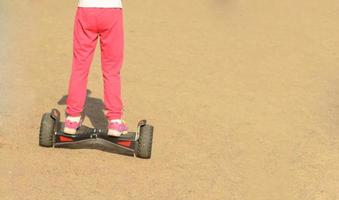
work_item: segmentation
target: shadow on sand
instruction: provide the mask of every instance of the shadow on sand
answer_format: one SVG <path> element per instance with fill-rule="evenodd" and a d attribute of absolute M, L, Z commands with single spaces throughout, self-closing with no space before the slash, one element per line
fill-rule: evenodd
<path fill-rule="evenodd" d="M 87 96 L 85 105 L 83 113 L 83 115 L 89 119 L 92 125 L 96 128 L 102 129 L 106 129 L 108 123 L 103 110 L 104 110 L 104 105 L 102 100 L 98 98 L 90 97 L 91 93 L 91 91 L 89 90 L 87 90 Z M 67 95 L 65 95 L 58 101 L 58 105 L 66 105 Z"/>

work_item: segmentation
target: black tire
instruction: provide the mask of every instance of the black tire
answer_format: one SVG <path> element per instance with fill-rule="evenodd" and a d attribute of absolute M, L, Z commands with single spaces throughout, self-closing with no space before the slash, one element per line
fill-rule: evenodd
<path fill-rule="evenodd" d="M 45 147 L 53 147 L 54 133 L 54 119 L 52 118 L 50 113 L 44 113 L 42 117 L 40 127 L 39 141 L 39 145 Z"/>
<path fill-rule="evenodd" d="M 140 158 L 146 159 L 150 159 L 151 157 L 152 148 L 153 132 L 153 126 L 147 125 L 145 125 L 141 127 L 140 132 L 140 136 L 137 142 L 136 152 L 136 156 Z"/>

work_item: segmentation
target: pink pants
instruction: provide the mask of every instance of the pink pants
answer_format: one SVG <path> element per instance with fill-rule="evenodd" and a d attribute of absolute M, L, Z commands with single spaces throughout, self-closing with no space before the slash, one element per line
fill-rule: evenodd
<path fill-rule="evenodd" d="M 89 70 L 92 61 L 98 37 L 100 39 L 102 72 L 104 83 L 104 103 L 107 119 L 120 119 L 122 115 L 121 85 L 120 72 L 123 60 L 124 43 L 123 22 L 123 13 L 121 8 L 78 8 L 74 23 L 73 56 L 73 60 L 72 71 L 69 84 L 66 113 L 71 116 L 80 116 L 83 110 L 86 98 L 87 83 Z"/>

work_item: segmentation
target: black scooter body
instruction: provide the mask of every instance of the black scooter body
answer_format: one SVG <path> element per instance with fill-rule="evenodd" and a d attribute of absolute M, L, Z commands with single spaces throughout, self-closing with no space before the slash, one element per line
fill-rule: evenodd
<path fill-rule="evenodd" d="M 51 113 L 45 113 L 43 116 L 41 121 L 39 142 L 40 146 L 46 147 L 65 148 L 79 149 L 80 148 L 89 148 L 96 145 L 103 146 L 107 151 L 111 150 L 116 152 L 116 149 L 126 151 L 130 154 L 135 155 L 140 158 L 150 159 L 151 155 L 153 132 L 153 126 L 148 125 L 146 120 L 142 120 L 138 123 L 136 132 L 129 132 L 119 137 L 115 137 L 107 135 L 107 130 L 92 128 L 83 125 L 78 129 L 76 134 L 67 134 L 63 132 L 63 124 L 60 120 L 60 112 L 56 109 L 52 109 Z"/>

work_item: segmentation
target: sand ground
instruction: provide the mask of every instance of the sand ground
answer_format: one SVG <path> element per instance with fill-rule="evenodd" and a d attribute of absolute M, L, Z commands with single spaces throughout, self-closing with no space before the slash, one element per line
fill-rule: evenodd
<path fill-rule="evenodd" d="M 125 10 L 126 58 L 122 73 L 125 117 L 131 127 L 140 119 L 145 118 L 156 127 L 152 160 L 143 160 L 96 150 L 45 149 L 38 146 L 38 133 L 41 114 L 55 107 L 63 111 L 72 54 L 72 25 L 77 1 L 61 0 L 56 1 L 46 0 L 0 0 L 0 199 L 167 199 L 302 200 L 339 200 L 339 2 L 335 0 L 255 0 L 188 0 L 176 1 L 142 0 L 124 1 Z M 102 85 L 99 53 L 92 65 L 88 86 L 92 92 L 86 107 L 88 116 L 84 124 L 91 126 L 102 124 Z"/>

